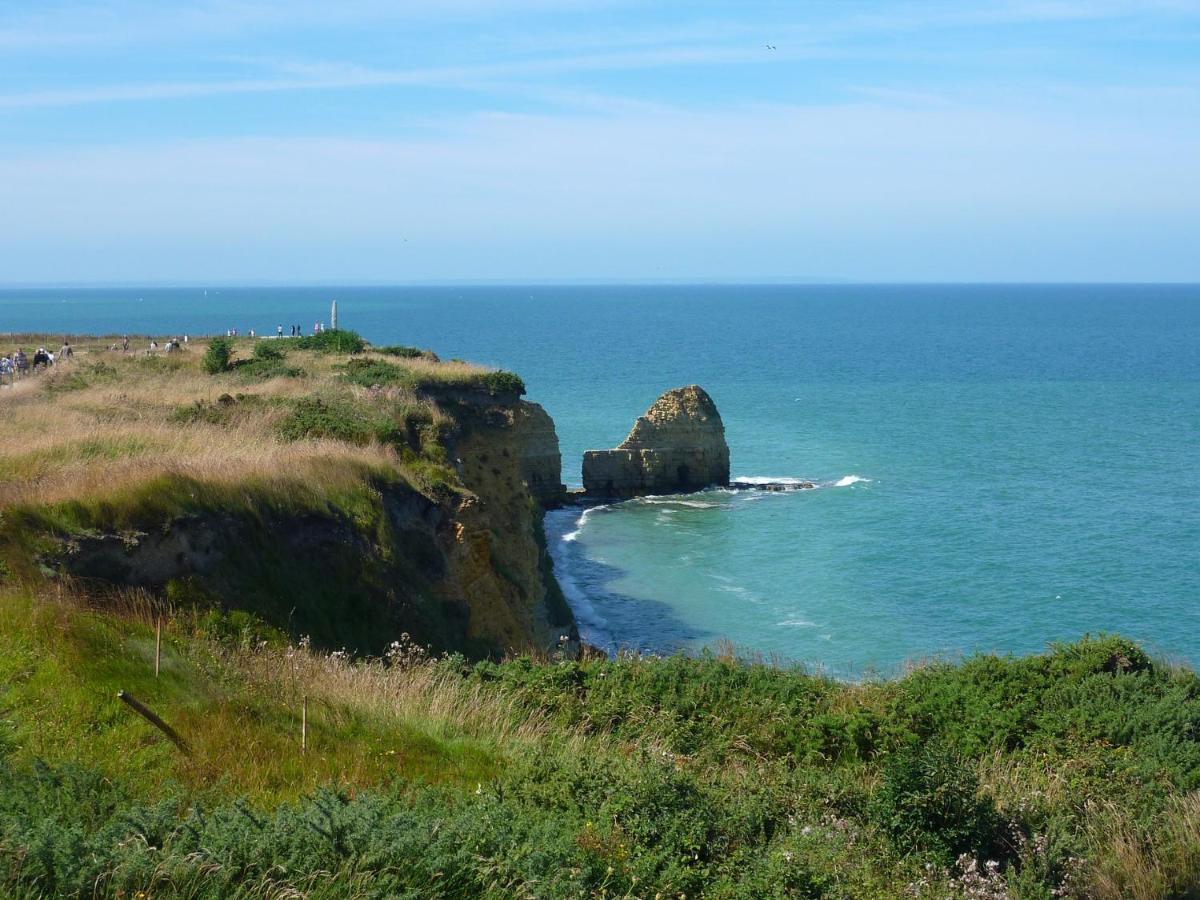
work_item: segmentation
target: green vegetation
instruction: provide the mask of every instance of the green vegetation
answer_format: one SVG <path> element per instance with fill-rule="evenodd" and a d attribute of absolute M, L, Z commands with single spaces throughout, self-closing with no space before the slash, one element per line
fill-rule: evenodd
<path fill-rule="evenodd" d="M 227 371 L 230 367 L 233 355 L 233 343 L 229 338 L 217 337 L 210 341 L 202 359 L 201 364 L 204 371 L 211 375 L 216 375 Z"/>
<path fill-rule="evenodd" d="M 292 346 L 302 350 L 312 350 L 323 353 L 352 354 L 362 353 L 366 347 L 366 341 L 357 333 L 350 330 L 334 330 L 301 337 L 291 341 Z"/>
<path fill-rule="evenodd" d="M 656 897 L 1184 898 L 1200 896 L 1200 679 L 1115 636 L 1089 638 L 1022 659 L 985 656 L 919 667 L 895 679 L 847 683 L 721 654 L 605 659 L 503 657 L 503 635 L 536 563 L 549 593 L 538 613 L 568 631 L 571 612 L 553 582 L 544 543 L 504 544 L 536 528 L 539 512 L 508 469 L 493 476 L 505 489 L 448 462 L 512 434 L 482 430 L 524 387 L 515 375 L 416 354 L 302 349 L 299 342 L 258 342 L 245 360 L 223 339 L 215 376 L 199 352 L 134 357 L 104 347 L 8 397 L 0 426 L 0 897 Z M 187 756 L 115 697 L 126 690 L 164 718 L 191 747 Z M 162 676 L 155 678 L 155 624 L 163 624 Z M 299 362 L 308 374 L 283 378 Z"/>
<path fill-rule="evenodd" d="M 898 680 L 852 684 L 722 657 L 483 663 L 428 658 L 410 645 L 399 645 L 380 661 L 357 661 L 290 646 L 248 616 L 201 619 L 177 608 L 168 619 L 163 679 L 152 677 L 153 633 L 127 606 L 104 615 L 61 601 L 38 601 L 8 593 L 0 598 L 0 893 L 78 896 L 273 896 L 289 890 L 322 897 L 699 896 L 732 897 L 1187 897 L 1200 883 L 1200 803 L 1188 790 L 1199 778 L 1200 678 L 1153 663 L 1135 646 L 1117 638 L 1090 639 L 1023 660 L 986 657 L 919 670 Z M 132 692 L 165 717 L 193 746 L 188 758 L 113 699 L 118 688 Z M 298 748 L 301 696 L 309 696 L 309 752 Z"/>
<path fill-rule="evenodd" d="M 287 357 L 284 349 L 277 343 L 272 343 L 266 340 L 259 340 L 255 342 L 253 352 L 253 358 L 258 361 L 270 362 L 283 360 Z"/>
<path fill-rule="evenodd" d="M 493 397 L 507 395 L 519 397 L 526 391 L 523 381 L 511 372 L 490 370 L 461 364 L 449 364 L 445 366 L 409 366 L 374 358 L 362 358 L 349 360 L 341 369 L 347 382 L 365 387 L 397 387 L 434 395 L 440 391 L 479 391 Z"/>
<path fill-rule="evenodd" d="M 378 354 L 411 359 L 421 358 L 436 362 L 440 360 L 432 351 L 406 345 L 371 346 L 371 351 Z"/>

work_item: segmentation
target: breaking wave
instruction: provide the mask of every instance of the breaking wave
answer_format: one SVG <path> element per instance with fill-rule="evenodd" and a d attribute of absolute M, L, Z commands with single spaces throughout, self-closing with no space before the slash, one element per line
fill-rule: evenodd
<path fill-rule="evenodd" d="M 869 483 L 872 479 L 867 478 L 851 474 L 853 475 L 846 475 L 833 484 L 834 487 L 846 487 L 851 486 L 857 483 Z"/>

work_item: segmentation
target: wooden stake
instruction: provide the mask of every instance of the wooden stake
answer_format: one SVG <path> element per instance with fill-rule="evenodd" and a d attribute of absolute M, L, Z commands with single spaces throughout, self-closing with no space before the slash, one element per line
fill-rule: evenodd
<path fill-rule="evenodd" d="M 117 695 L 119 699 L 157 728 L 169 739 L 186 755 L 190 755 L 190 748 L 180 735 L 155 713 L 127 692 L 120 690 Z"/>
<path fill-rule="evenodd" d="M 307 751 L 307 722 L 308 700 L 306 693 L 303 697 L 302 706 L 302 743 L 301 747 L 303 753 Z"/>
<path fill-rule="evenodd" d="M 156 636 L 155 659 L 155 677 L 158 678 L 160 673 L 161 653 L 162 627 L 161 617 L 156 622 Z"/>

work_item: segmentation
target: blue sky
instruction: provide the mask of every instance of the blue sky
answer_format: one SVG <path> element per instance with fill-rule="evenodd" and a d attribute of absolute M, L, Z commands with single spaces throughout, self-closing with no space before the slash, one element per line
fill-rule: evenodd
<path fill-rule="evenodd" d="M 6 1 L 0 3 L 0 282 L 371 282 L 594 279 L 751 280 L 784 278 L 891 281 L 1200 281 L 1200 0 L 992 0 L 988 2 L 602 2 L 598 0 L 339 0 L 210 0 Z"/>

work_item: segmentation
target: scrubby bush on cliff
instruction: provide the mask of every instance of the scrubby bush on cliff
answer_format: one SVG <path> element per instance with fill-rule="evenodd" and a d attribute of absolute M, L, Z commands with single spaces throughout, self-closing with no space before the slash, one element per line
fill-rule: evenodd
<path fill-rule="evenodd" d="M 266 340 L 259 340 L 255 342 L 253 352 L 253 359 L 260 361 L 281 361 L 286 358 L 286 354 L 279 342 L 273 342 Z"/>
<path fill-rule="evenodd" d="M 889 757 L 884 766 L 883 783 L 873 799 L 870 811 L 873 818 L 896 841 L 901 851 L 928 850 L 947 865 L 964 853 L 1002 861 L 1011 856 L 1015 847 L 1010 835 L 991 798 L 980 795 L 980 786 L 971 761 L 934 744 L 923 747 L 906 749 Z"/>
<path fill-rule="evenodd" d="M 289 414 L 279 425 L 280 435 L 288 440 L 300 440 L 306 438 L 327 438 L 362 445 L 374 440 L 384 443 L 402 442 L 404 436 L 395 422 L 383 415 L 373 416 L 369 408 L 347 399 L 316 397 L 299 398 L 292 403 Z"/>
<path fill-rule="evenodd" d="M 227 371 L 230 367 L 233 354 L 233 345 L 230 339 L 222 337 L 214 337 L 210 341 L 201 361 L 204 371 L 211 375 L 216 375 Z"/>
<path fill-rule="evenodd" d="M 522 379 L 514 373 L 507 371 L 495 371 L 487 374 L 481 378 L 481 383 L 492 395 L 505 394 L 515 394 L 519 396 L 526 394 L 526 388 Z"/>
<path fill-rule="evenodd" d="M 253 359 L 235 362 L 234 368 L 240 380 L 248 382 L 265 381 L 274 378 L 285 377 L 296 378 L 305 376 L 305 371 L 301 368 L 287 365 L 287 353 L 278 341 L 260 340 L 254 344 Z"/>
<path fill-rule="evenodd" d="M 364 387 L 383 386 L 395 386 L 428 393 L 436 393 L 440 390 L 469 391 L 482 391 L 491 396 L 510 395 L 519 396 L 525 394 L 525 386 L 520 377 L 510 372 L 487 370 L 465 364 L 428 365 L 414 366 L 393 363 L 377 359 L 352 359 L 340 368 L 347 381 Z"/>
<path fill-rule="evenodd" d="M 357 354 L 363 352 L 366 346 L 366 342 L 356 331 L 341 330 L 325 331 L 298 338 L 292 342 L 292 346 L 304 350 L 313 350 L 324 353 L 338 353 Z"/>
<path fill-rule="evenodd" d="M 370 348 L 374 353 L 391 356 L 410 359 L 422 358 L 434 362 L 438 362 L 439 358 L 434 352 L 412 346 L 400 345 L 386 345 L 384 346 L 374 346 Z"/>

